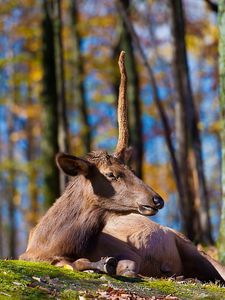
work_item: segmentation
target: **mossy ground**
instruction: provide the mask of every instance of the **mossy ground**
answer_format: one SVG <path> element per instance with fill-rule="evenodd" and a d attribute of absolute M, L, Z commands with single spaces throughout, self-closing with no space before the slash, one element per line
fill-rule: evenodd
<path fill-rule="evenodd" d="M 120 299 L 141 299 L 142 296 L 145 299 L 206 299 L 225 299 L 225 288 L 214 284 L 209 284 L 178 282 L 173 280 L 157 279 L 129 279 L 124 277 L 114 278 L 100 274 L 94 274 L 78 272 L 56 267 L 43 263 L 34 263 L 18 261 L 2 261 L 0 263 L 0 299 L 76 299 L 116 299 L 115 295 L 119 293 Z"/>

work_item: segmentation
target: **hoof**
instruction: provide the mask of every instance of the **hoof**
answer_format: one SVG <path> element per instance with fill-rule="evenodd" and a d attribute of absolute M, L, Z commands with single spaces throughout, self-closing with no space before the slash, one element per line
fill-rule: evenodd
<path fill-rule="evenodd" d="M 127 277 L 132 278 L 137 278 L 138 277 L 136 273 L 134 271 L 128 270 L 123 273 L 118 275 Z"/>
<path fill-rule="evenodd" d="M 116 274 L 116 270 L 117 264 L 118 262 L 116 258 L 112 257 L 103 257 L 105 258 L 100 258 L 102 259 L 98 262 L 99 266 L 99 270 L 105 273 L 110 275 L 114 275 Z"/>

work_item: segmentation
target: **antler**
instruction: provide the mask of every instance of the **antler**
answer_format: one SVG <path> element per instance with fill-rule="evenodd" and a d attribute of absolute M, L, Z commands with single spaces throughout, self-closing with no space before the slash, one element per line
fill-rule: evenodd
<path fill-rule="evenodd" d="M 126 97 L 127 81 L 127 77 L 125 65 L 125 51 L 121 51 L 118 62 L 119 66 L 120 72 L 121 77 L 119 90 L 118 105 L 118 110 L 117 114 L 118 118 L 118 127 L 119 131 L 118 142 L 116 148 L 116 153 L 120 154 L 119 153 L 128 146 L 128 139 L 129 135 L 128 130 L 128 122 L 127 101 Z"/>

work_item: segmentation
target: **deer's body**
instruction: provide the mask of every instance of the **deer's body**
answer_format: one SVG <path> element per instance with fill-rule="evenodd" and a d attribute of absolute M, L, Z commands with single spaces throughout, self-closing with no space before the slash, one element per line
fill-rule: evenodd
<path fill-rule="evenodd" d="M 104 229 L 99 237 L 97 246 L 90 257 L 92 260 L 109 254 L 116 257 L 119 261 L 117 269 L 117 274 L 139 274 L 152 277 L 166 277 L 182 275 L 188 277 L 197 278 L 204 281 L 214 281 L 218 280 L 224 283 L 225 277 L 225 268 L 208 256 L 201 252 L 182 234 L 172 229 L 160 225 L 143 216 L 132 214 L 125 216 L 113 216 L 108 220 Z"/>
<path fill-rule="evenodd" d="M 21 259 L 35 261 L 47 261 L 56 264 L 67 263 L 71 263 L 80 258 L 86 258 L 92 247 L 96 246 L 98 235 L 102 230 L 110 216 L 120 214 L 128 214 L 132 212 L 138 212 L 142 214 L 151 215 L 156 213 L 158 209 L 163 207 L 163 201 L 150 187 L 146 185 L 132 173 L 132 171 L 117 158 L 108 154 L 104 151 L 96 151 L 89 154 L 83 159 L 79 159 L 70 155 L 60 154 L 57 159 L 58 165 L 68 174 L 74 177 L 63 194 L 54 204 L 31 232 L 26 252 L 20 256 Z M 84 267 L 74 267 L 77 269 L 91 268 L 89 264 Z"/>

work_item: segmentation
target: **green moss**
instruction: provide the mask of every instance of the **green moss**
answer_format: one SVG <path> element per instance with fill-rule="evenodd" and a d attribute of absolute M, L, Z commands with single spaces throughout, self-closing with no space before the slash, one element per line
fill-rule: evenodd
<path fill-rule="evenodd" d="M 131 279 L 123 277 L 110 277 L 105 275 L 81 272 L 76 272 L 69 270 L 55 267 L 45 263 L 35 263 L 19 261 L 0 261 L 0 300 L 5 299 L 53 299 L 57 298 L 64 299 L 79 299 L 79 296 L 84 294 L 86 298 L 91 297 L 103 299 L 101 292 L 109 293 L 109 298 L 111 293 L 120 293 L 121 290 L 127 293 L 135 293 L 139 295 L 148 297 L 153 296 L 171 295 L 179 297 L 179 299 L 212 299 L 221 300 L 225 298 L 225 288 L 214 284 L 207 284 L 179 282 L 173 280 L 157 279 Z"/>
<path fill-rule="evenodd" d="M 149 282 L 147 282 L 141 283 L 146 287 L 148 286 L 155 291 L 158 291 L 158 293 L 163 294 L 170 294 L 178 297 L 182 299 L 219 299 L 225 299 L 225 288 L 215 284 L 207 284 L 183 282 L 175 281 L 170 279 L 166 280 L 164 279 L 160 279 L 162 280 L 153 280 Z"/>
<path fill-rule="evenodd" d="M 45 263 L 35 263 L 19 261 L 0 261 L 0 299 L 3 299 L 9 295 L 13 297 L 13 299 L 37 299 L 39 296 L 42 299 L 47 299 L 57 294 L 62 294 L 63 299 L 71 299 L 67 295 L 69 290 L 92 289 L 96 288 L 103 282 L 99 282 L 99 277 L 102 275 L 96 274 L 80 273 L 58 268 Z"/>

